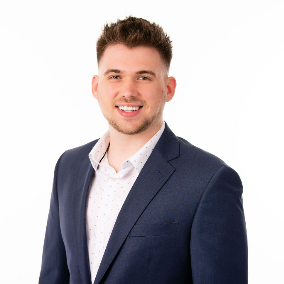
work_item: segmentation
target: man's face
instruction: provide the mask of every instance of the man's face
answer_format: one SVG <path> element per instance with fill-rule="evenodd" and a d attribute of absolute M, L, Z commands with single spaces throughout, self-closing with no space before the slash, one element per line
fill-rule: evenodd
<path fill-rule="evenodd" d="M 99 63 L 99 75 L 93 77 L 93 82 L 92 89 L 94 97 L 98 99 L 99 104 L 103 114 L 108 121 L 110 126 L 122 133 L 130 135 L 140 133 L 144 131 L 158 130 L 162 123 L 162 116 L 165 103 L 171 100 L 174 94 L 176 83 L 174 77 L 168 77 L 165 65 L 156 49 L 141 46 L 130 49 L 121 44 L 118 44 L 107 47 Z"/>

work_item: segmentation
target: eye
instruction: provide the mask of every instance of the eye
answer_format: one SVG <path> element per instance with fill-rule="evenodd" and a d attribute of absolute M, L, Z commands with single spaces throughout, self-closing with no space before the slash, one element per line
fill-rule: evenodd
<path fill-rule="evenodd" d="M 148 77 L 144 76 L 139 76 L 138 79 L 143 80 L 152 80 Z"/>
<path fill-rule="evenodd" d="M 121 77 L 118 75 L 112 75 L 114 76 L 110 76 L 109 79 L 119 79 Z"/>

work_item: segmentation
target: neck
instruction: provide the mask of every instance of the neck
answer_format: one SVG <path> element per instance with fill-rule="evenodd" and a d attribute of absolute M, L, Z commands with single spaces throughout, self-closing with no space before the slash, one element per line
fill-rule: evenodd
<path fill-rule="evenodd" d="M 120 132 L 109 126 L 110 136 L 110 145 L 108 151 L 108 162 L 117 172 L 121 170 L 121 165 L 124 161 L 128 159 L 144 146 L 155 134 L 162 126 L 163 121 L 156 124 L 155 127 L 152 127 L 140 133 L 132 135 L 127 135 Z"/>

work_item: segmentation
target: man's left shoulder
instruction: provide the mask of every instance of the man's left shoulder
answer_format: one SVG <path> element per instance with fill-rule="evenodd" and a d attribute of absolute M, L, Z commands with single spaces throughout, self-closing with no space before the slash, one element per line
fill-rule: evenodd
<path fill-rule="evenodd" d="M 221 167 L 226 165 L 226 163 L 221 159 L 213 154 L 206 151 L 193 145 L 183 138 L 179 137 L 177 137 L 180 145 L 180 158 L 183 162 L 185 166 L 188 165 L 188 166 L 205 170 L 205 171 L 211 169 L 217 169 Z"/>
<path fill-rule="evenodd" d="M 193 145 L 183 138 L 177 137 L 179 142 L 180 148 L 180 154 L 178 158 L 169 162 L 175 167 L 177 175 L 183 180 L 183 182 L 187 181 L 195 185 L 196 188 L 201 188 L 205 189 L 211 179 L 215 176 L 220 178 L 225 181 L 226 180 L 235 181 L 239 184 L 241 184 L 238 174 L 231 168 L 222 160 L 216 156 Z"/>

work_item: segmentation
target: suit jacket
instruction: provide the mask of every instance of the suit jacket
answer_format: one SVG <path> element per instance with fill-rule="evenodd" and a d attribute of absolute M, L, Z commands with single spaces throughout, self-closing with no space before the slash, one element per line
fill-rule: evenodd
<path fill-rule="evenodd" d="M 247 243 L 246 230 L 242 200 L 242 185 L 238 174 L 218 158 L 192 145 L 184 139 L 176 137 L 167 126 L 127 197 L 118 216 L 98 271 L 94 284 L 115 284 L 181 284 L 185 283 L 204 284 L 247 284 Z M 97 140 L 83 146 L 66 151 L 58 161 L 56 167 L 43 251 L 42 266 L 39 280 L 39 284 L 91 284 L 86 233 L 86 204 L 90 181 L 94 173 L 88 155 Z"/>

